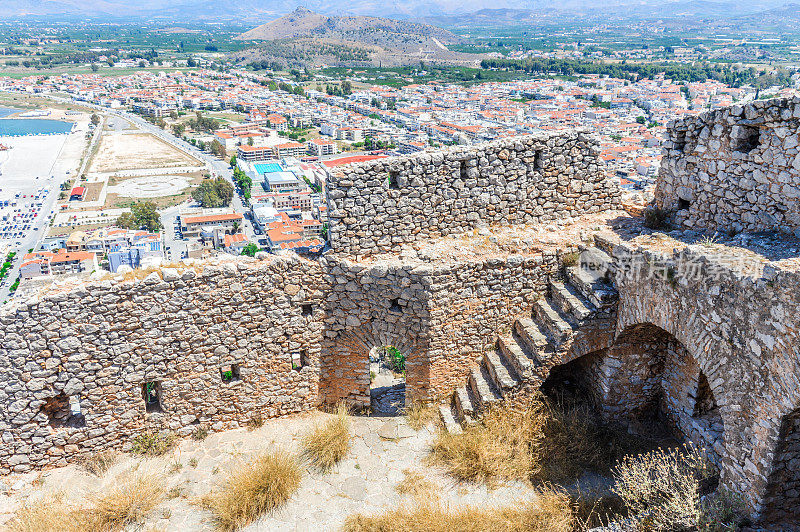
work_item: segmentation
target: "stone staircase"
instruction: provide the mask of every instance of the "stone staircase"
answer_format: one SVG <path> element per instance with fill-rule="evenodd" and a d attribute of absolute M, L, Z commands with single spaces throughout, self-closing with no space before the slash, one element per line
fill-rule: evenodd
<path fill-rule="evenodd" d="M 472 369 L 467 382 L 453 392 L 450 403 L 439 406 L 440 416 L 447 431 L 453 433 L 461 432 L 463 426 L 477 422 L 483 411 L 506 396 L 524 389 L 538 388 L 547 377 L 551 368 L 562 361 L 576 342 L 584 341 L 581 337 L 583 331 L 591 329 L 596 336 L 598 331 L 611 339 L 616 309 L 617 293 L 610 279 L 611 258 L 598 247 L 583 248 L 581 264 L 565 268 L 565 279 L 550 279 L 547 296 L 534 302 L 531 316 L 515 320 L 511 334 L 498 337 L 494 350 L 484 354 L 478 367 Z M 591 274 L 592 268 L 600 268 L 600 274 Z"/>

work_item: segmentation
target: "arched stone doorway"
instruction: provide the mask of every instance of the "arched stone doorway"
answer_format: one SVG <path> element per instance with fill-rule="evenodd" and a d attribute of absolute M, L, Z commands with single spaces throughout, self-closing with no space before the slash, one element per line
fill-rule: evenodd
<path fill-rule="evenodd" d="M 718 395 L 712 384 L 713 380 L 682 343 L 671 333 L 651 323 L 641 323 L 626 327 L 617 335 L 613 344 L 595 366 L 593 373 L 604 415 L 609 420 L 626 425 L 631 432 L 645 434 L 664 429 L 705 449 L 711 461 L 719 465 L 724 455 L 724 423 Z"/>
<path fill-rule="evenodd" d="M 392 375 L 402 375 L 402 382 L 385 382 L 386 387 L 392 389 L 389 397 L 384 398 L 389 404 L 402 402 L 402 408 L 417 400 L 426 399 L 426 391 L 429 386 L 429 374 L 426 356 L 426 346 L 403 330 L 400 323 L 391 323 L 381 320 L 372 320 L 362 325 L 349 328 L 324 343 L 321 360 L 320 394 L 323 403 L 332 404 L 343 401 L 357 407 L 368 408 L 372 406 L 373 377 L 380 377 L 371 364 L 390 349 L 404 357 L 404 370 L 395 371 Z M 380 380 L 375 388 L 381 387 Z"/>
<path fill-rule="evenodd" d="M 405 411 L 406 395 L 406 355 L 399 349 L 392 345 L 373 348 L 370 352 L 370 405 L 372 416 L 393 416 L 400 415 Z"/>
<path fill-rule="evenodd" d="M 780 427 L 778 441 L 768 480 L 764 499 L 762 516 L 765 523 L 772 525 L 781 525 L 793 530 L 800 528 L 800 407 L 783 417 Z"/>

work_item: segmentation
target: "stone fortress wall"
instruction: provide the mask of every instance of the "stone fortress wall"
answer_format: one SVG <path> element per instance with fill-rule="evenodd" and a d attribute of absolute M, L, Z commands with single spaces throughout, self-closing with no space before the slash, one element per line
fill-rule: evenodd
<path fill-rule="evenodd" d="M 140 280 L 98 280 L 38 295 L 0 310 L 0 474 L 59 465 L 106 448 L 128 450 L 135 435 L 161 428 L 186 436 L 201 427 L 213 430 L 236 428 L 262 417 L 278 416 L 344 400 L 363 407 L 369 404 L 369 352 L 374 347 L 395 345 L 407 355 L 407 396 L 410 401 L 441 399 L 462 383 L 518 317 L 527 316 L 564 269 L 566 258 L 580 244 L 551 253 L 523 247 L 517 252 L 458 259 L 407 252 L 429 235 L 463 232 L 480 224 L 542 223 L 615 206 L 620 192 L 588 170 L 582 176 L 567 168 L 546 178 L 537 169 L 549 158 L 543 147 L 569 148 L 569 161 L 596 159 L 595 150 L 581 134 L 510 140 L 473 149 L 475 167 L 457 150 L 352 167 L 332 181 L 330 190 L 333 251 L 314 261 L 291 255 L 222 259 L 157 270 Z M 800 321 L 800 281 L 796 273 L 767 268 L 755 275 L 738 274 L 723 265 L 713 271 L 696 245 L 692 256 L 703 265 L 693 281 L 663 273 L 680 269 L 681 256 L 663 256 L 618 242 L 601 246 L 613 259 L 619 303 L 603 342 L 586 342 L 558 367 L 583 371 L 594 384 L 607 419 L 631 425 L 652 404 L 664 404 L 673 426 L 690 440 L 710 448 L 721 468 L 723 485 L 744 491 L 755 514 L 778 520 L 800 507 L 800 370 L 797 325 Z M 504 166 L 531 190 L 512 201 L 497 192 L 512 184 L 499 173 Z M 392 190 L 382 172 L 425 183 L 424 193 Z M 414 215 L 390 224 L 377 208 L 393 200 Z M 538 183 L 551 179 L 556 199 L 528 203 Z M 628 275 L 625 265 L 638 258 L 645 270 L 666 262 L 661 275 Z M 436 207 L 456 216 L 422 218 L 411 204 Z M 483 186 L 490 202 L 482 207 L 462 191 Z M 461 160 L 465 169 L 486 167 L 478 178 L 460 179 Z M 454 198 L 440 183 L 463 180 Z M 465 216 L 471 208 L 478 208 L 479 218 Z"/>
<path fill-rule="evenodd" d="M 800 236 L 800 149 L 797 132 L 800 121 L 800 98 L 788 99 L 759 100 L 682 119 L 669 124 L 655 195 L 657 206 L 670 211 L 673 222 L 683 227 L 700 230 L 730 232 L 778 230 Z"/>
<path fill-rule="evenodd" d="M 391 259 L 365 264 L 330 255 L 314 262 L 294 255 L 238 258 L 156 270 L 143 279 L 94 281 L 34 298 L 0 314 L 0 429 L 4 444 L 0 449 L 0 474 L 65 463 L 106 448 L 130 450 L 133 438 L 143 432 L 165 429 L 185 437 L 201 427 L 215 431 L 241 427 L 263 418 L 299 412 L 342 400 L 357 406 L 369 407 L 369 352 L 374 348 L 393 344 L 407 355 L 407 396 L 410 401 L 431 399 L 448 393 L 463 379 L 492 339 L 492 330 L 512 315 L 526 312 L 544 288 L 545 276 L 557 268 L 556 257 L 531 254 L 455 263 Z M 148 405 L 145 387 L 155 388 L 158 402 Z"/>
<path fill-rule="evenodd" d="M 337 252 L 350 255 L 367 255 L 395 250 L 402 244 L 444 235 L 461 233 L 482 225 L 544 224 L 584 214 L 609 210 L 619 203 L 619 191 L 616 183 L 607 178 L 599 156 L 598 139 L 583 132 L 573 132 L 530 136 L 492 142 L 475 147 L 458 147 L 434 153 L 426 153 L 349 165 L 333 175 L 326 184 L 330 223 L 330 242 Z"/>

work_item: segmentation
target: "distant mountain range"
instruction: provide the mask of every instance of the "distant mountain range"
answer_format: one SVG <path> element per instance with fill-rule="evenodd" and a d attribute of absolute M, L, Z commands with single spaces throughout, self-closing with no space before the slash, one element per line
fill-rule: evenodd
<path fill-rule="evenodd" d="M 383 0 L 241 0 L 222 4 L 217 0 L 0 0 L 0 17 L 6 19 L 26 16 L 113 19 L 136 18 L 140 19 L 180 21 L 193 20 L 234 20 L 254 22 L 265 22 L 291 12 L 300 5 L 318 13 L 343 16 L 380 16 L 393 19 L 418 19 L 458 26 L 475 21 L 494 23 L 521 21 L 555 12 L 592 16 L 607 14 L 624 15 L 633 18 L 670 17 L 695 17 L 730 18 L 783 8 L 787 4 L 786 0 L 754 0 L 746 2 L 734 0 L 520 0 L 401 0 L 390 2 Z"/>

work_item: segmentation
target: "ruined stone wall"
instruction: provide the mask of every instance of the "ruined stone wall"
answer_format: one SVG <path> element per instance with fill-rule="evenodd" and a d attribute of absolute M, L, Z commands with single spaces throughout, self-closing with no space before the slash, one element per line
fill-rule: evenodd
<path fill-rule="evenodd" d="M 512 138 L 471 147 L 459 147 L 435 153 L 426 153 L 349 165 L 329 178 L 327 185 L 331 245 L 338 254 L 365 255 L 394 250 L 401 244 L 438 236 L 464 232 L 480 225 L 538 224 L 611 209 L 619 203 L 618 185 L 606 177 L 596 138 L 575 131 L 563 133 Z"/>
<path fill-rule="evenodd" d="M 787 415 L 800 406 L 800 332 L 795 325 L 800 322 L 800 278 L 797 273 L 769 266 L 756 276 L 733 270 L 726 261 L 707 254 L 700 245 L 669 256 L 619 245 L 614 254 L 619 263 L 616 280 L 620 295 L 617 329 L 620 337 L 639 327 L 651 330 L 657 328 L 673 337 L 685 351 L 675 350 L 667 354 L 662 381 L 671 415 L 685 435 L 699 444 L 710 443 L 719 457 L 723 484 L 744 494 L 756 513 L 769 509 L 765 496 L 770 488 L 768 478 L 777 465 L 782 425 Z M 623 390 L 631 385 L 623 371 L 614 386 Z M 701 391 L 701 372 L 709 389 Z M 697 411 L 698 402 L 705 406 Z"/>
<path fill-rule="evenodd" d="M 388 258 L 365 263 L 329 254 L 315 262 L 292 255 L 256 259 L 232 258 L 218 262 L 199 262 L 181 269 L 166 268 L 150 273 L 145 279 L 92 281 L 32 299 L 0 314 L 0 437 L 0 474 L 62 463 L 105 448 L 129 450 L 134 436 L 163 429 L 185 437 L 199 428 L 215 431 L 240 427 L 253 420 L 292 413 L 343 400 L 353 405 L 369 406 L 369 353 L 372 348 L 393 345 L 406 355 L 407 401 L 428 400 L 449 392 L 475 363 L 475 357 L 496 338 L 495 327 L 511 325 L 514 315 L 530 309 L 556 259 L 535 254 L 448 262 Z M 143 388 L 149 384 L 157 390 L 158 402 L 148 407 Z"/>
<path fill-rule="evenodd" d="M 485 351 L 494 349 L 498 335 L 510 333 L 515 317 L 530 316 L 533 303 L 546 293 L 548 278 L 558 272 L 558 257 L 554 254 L 534 253 L 515 255 L 505 258 L 490 258 L 456 265 L 452 268 L 436 271 L 431 277 L 431 316 L 430 327 L 432 339 L 429 352 L 430 378 L 430 394 L 437 397 L 450 393 L 457 385 L 462 384 Z"/>
<path fill-rule="evenodd" d="M 103 449 L 130 449 L 132 437 L 150 430 L 166 429 L 184 436 L 202 426 L 212 431 L 239 427 L 255 416 L 268 417 L 306 410 L 318 404 L 319 344 L 323 328 L 320 285 L 322 274 L 319 264 L 290 257 L 258 262 L 244 260 L 183 270 L 165 269 L 137 282 L 96 281 L 64 293 L 51 293 L 0 315 L 0 432 L 0 474 L 47 465 L 61 465 L 84 454 Z M 143 388 L 149 382 L 160 398 L 147 409 Z"/>
<path fill-rule="evenodd" d="M 429 331 L 428 291 L 421 281 L 417 265 L 404 263 L 397 260 L 386 260 L 371 264 L 354 263 L 346 259 L 330 259 L 325 261 L 327 265 L 329 284 L 325 299 L 325 327 L 322 347 L 326 354 L 321 369 L 321 391 L 324 402 L 332 403 L 345 399 L 352 404 L 368 407 L 370 403 L 369 353 L 375 347 L 396 346 L 406 357 L 406 392 L 410 400 L 427 398 L 427 354 Z"/>
<path fill-rule="evenodd" d="M 684 228 L 724 232 L 758 231 L 775 229 L 800 236 L 800 150 L 798 146 L 798 125 L 800 121 L 800 98 L 757 101 L 705 113 L 669 123 L 655 195 L 657 206 L 671 211 L 671 220 Z"/>

